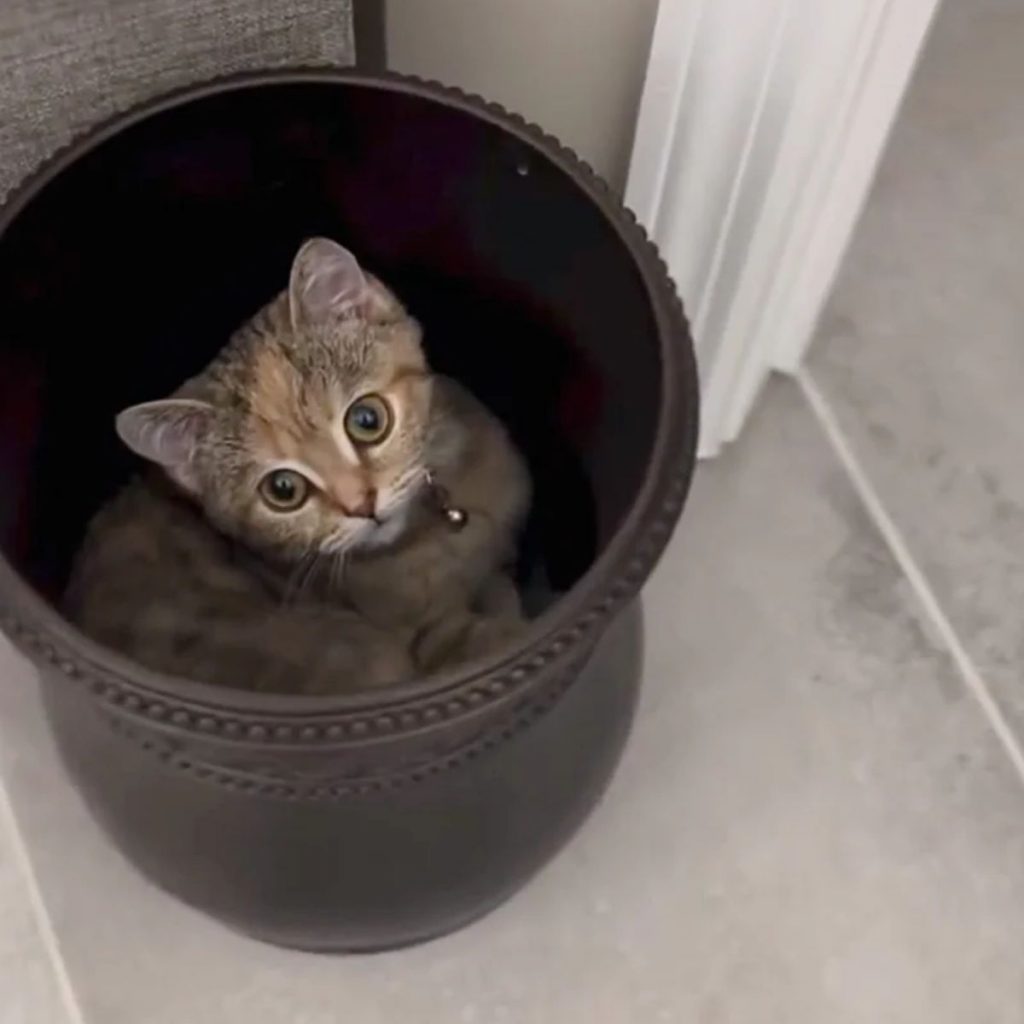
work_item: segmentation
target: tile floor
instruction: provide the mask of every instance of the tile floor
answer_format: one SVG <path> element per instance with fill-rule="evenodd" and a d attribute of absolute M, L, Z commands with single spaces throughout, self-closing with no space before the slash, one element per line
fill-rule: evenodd
<path fill-rule="evenodd" d="M 949 0 L 933 35 L 814 350 L 811 367 L 966 646 L 1018 730 L 1024 733 L 1024 616 L 1013 611 L 1024 606 L 1024 142 L 1024 6 L 1021 0 Z"/>
<path fill-rule="evenodd" d="M 1016 398 L 1024 379 L 1022 252 L 1024 122 L 1018 55 L 1024 42 L 1024 4 L 1011 0 L 976 0 L 944 11 L 815 350 L 810 374 L 935 592 L 949 628 L 939 630 L 881 535 L 797 383 L 774 381 L 746 436 L 719 461 L 701 468 L 684 522 L 646 593 L 648 677 L 636 729 L 609 795 L 571 846 L 516 899 L 467 931 L 421 948 L 369 958 L 324 958 L 285 953 L 238 938 L 151 889 L 108 847 L 59 773 L 26 666 L 0 645 L 0 650 L 0 1024 L 633 1024 L 1020 1024 L 1024 1019 L 1024 784 L 991 723 L 1004 713 L 1012 730 L 1024 728 L 1024 691 L 1016 685 L 1024 638 L 1016 608 L 1024 590 L 1024 484 L 1014 458 L 1024 434 Z M 996 696 L 987 716 L 964 679 L 965 651 Z"/>
<path fill-rule="evenodd" d="M 746 438 L 724 460 L 701 469 L 686 521 L 646 593 L 649 676 L 637 727 L 609 796 L 570 848 L 515 901 L 461 934 L 418 949 L 366 959 L 329 959 L 284 953 L 241 940 L 149 888 L 109 849 L 60 775 L 25 666 L 6 656 L 1 706 L 4 778 L 81 1017 L 90 1024 L 328 1024 L 351 1019 L 363 1024 L 709 1022 L 1020 1024 L 1024 1013 L 1024 788 L 846 479 L 794 383 L 776 381 Z M 45 984 L 43 944 L 31 928 L 24 888 L 0 875 L 0 895 L 16 902 L 2 917 L 26 922 L 6 934 L 0 981 L 25 1004 L 0 1002 L 0 1022 L 63 1022 L 56 983 Z"/>

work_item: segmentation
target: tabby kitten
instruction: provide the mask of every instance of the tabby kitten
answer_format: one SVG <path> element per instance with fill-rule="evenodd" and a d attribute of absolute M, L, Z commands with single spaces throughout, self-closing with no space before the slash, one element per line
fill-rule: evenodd
<path fill-rule="evenodd" d="M 293 263 L 289 287 L 236 333 L 210 365 L 168 399 L 132 406 L 116 417 L 123 443 L 154 465 L 95 516 L 77 560 L 65 599 L 69 613 L 88 634 L 156 669 L 217 684 L 273 691 L 328 693 L 385 685 L 489 651 L 522 628 L 518 594 L 501 569 L 509 563 L 529 499 L 528 472 L 498 420 L 452 380 L 432 374 L 422 352 L 419 328 L 392 293 L 333 241 L 318 237 L 303 244 Z M 466 515 L 453 524 L 441 509 L 443 498 Z"/>

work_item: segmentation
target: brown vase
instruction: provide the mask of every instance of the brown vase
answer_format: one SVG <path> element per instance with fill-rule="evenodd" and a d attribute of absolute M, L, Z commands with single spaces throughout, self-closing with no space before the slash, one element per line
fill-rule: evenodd
<path fill-rule="evenodd" d="M 664 265 L 633 217 L 584 164 L 539 129 L 471 96 L 419 80 L 327 70 L 293 70 L 236 77 L 173 94 L 104 125 L 57 155 L 6 201 L 0 220 L 0 623 L 40 669 L 46 707 L 71 779 L 127 858 L 168 891 L 258 938 L 306 949 L 365 950 L 415 942 L 457 927 L 500 903 L 545 863 L 587 815 L 614 769 L 631 719 L 643 662 L 638 595 L 683 508 L 694 462 L 698 398 L 692 346 L 682 310 Z M 382 693 L 314 698 L 219 689 L 149 671 L 85 638 L 59 614 L 60 592 L 89 516 L 134 470 L 111 430 L 116 409 L 164 394 L 213 355 L 231 330 L 280 287 L 298 242 L 312 234 L 335 236 L 396 288 L 423 325 L 433 366 L 462 379 L 502 417 L 532 465 L 536 498 L 522 547 L 521 583 L 537 607 L 527 638 L 498 657 Z"/>

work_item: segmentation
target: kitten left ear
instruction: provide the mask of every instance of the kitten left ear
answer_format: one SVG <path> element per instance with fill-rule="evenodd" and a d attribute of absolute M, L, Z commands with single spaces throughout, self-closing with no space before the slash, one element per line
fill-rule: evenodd
<path fill-rule="evenodd" d="M 290 310 L 293 328 L 305 323 L 318 324 L 346 314 L 360 305 L 366 296 L 367 280 L 355 257 L 347 250 L 327 238 L 313 238 L 303 244 L 293 261 L 289 289 Z"/>
<path fill-rule="evenodd" d="M 173 480 L 190 491 L 196 490 L 195 457 L 199 443 L 211 429 L 215 413 L 214 407 L 204 402 L 190 400 L 168 399 L 131 406 L 118 414 L 115 421 L 117 433 L 126 446 L 142 457 L 161 466 Z"/>
<path fill-rule="evenodd" d="M 296 330 L 303 324 L 321 324 L 354 313 L 369 321 L 382 322 L 399 318 L 405 312 L 397 299 L 379 280 L 363 271 L 353 254 L 337 243 L 322 237 L 308 240 L 302 245 L 293 262 L 289 286 L 289 300 L 292 325 Z"/>

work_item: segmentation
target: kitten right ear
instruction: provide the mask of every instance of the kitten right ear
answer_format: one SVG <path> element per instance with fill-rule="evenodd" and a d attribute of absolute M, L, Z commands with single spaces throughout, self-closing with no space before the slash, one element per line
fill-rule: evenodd
<path fill-rule="evenodd" d="M 352 253 L 335 242 L 320 237 L 307 240 L 299 250 L 292 265 L 289 287 L 289 300 L 292 324 L 296 328 L 303 324 L 319 324 L 344 315 L 362 305 L 367 295 L 368 286 L 366 277 Z"/>
<path fill-rule="evenodd" d="M 210 431 L 215 413 L 214 407 L 204 402 L 189 400 L 170 399 L 144 403 L 126 408 L 116 418 L 116 430 L 123 443 L 136 454 L 161 466 L 171 478 L 188 490 L 193 491 L 197 488 L 194 463 L 198 442 Z"/>

